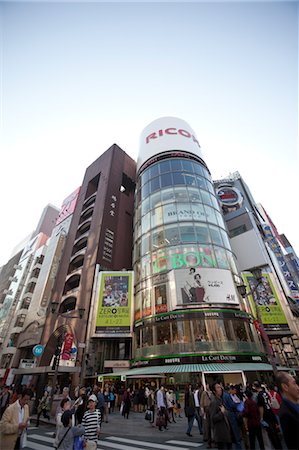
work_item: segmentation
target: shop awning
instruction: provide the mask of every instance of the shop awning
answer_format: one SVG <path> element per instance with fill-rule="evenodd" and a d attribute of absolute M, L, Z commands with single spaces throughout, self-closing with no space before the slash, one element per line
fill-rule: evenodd
<path fill-rule="evenodd" d="M 265 363 L 222 363 L 220 364 L 213 363 L 209 364 L 187 364 L 171 365 L 151 366 L 133 369 L 125 371 L 108 374 L 100 374 L 104 377 L 114 376 L 120 376 L 124 375 L 131 378 L 137 378 L 142 375 L 154 376 L 157 375 L 173 373 L 186 373 L 194 372 L 198 373 L 202 372 L 207 373 L 227 373 L 253 371 L 272 371 L 272 365 Z"/>

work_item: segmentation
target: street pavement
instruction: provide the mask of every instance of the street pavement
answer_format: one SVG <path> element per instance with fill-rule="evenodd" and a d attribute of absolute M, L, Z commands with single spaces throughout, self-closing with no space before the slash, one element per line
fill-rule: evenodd
<path fill-rule="evenodd" d="M 177 418 L 177 422 L 168 425 L 168 430 L 161 432 L 144 419 L 144 413 L 130 413 L 129 419 L 124 419 L 118 412 L 110 413 L 108 423 L 103 423 L 100 438 L 98 442 L 98 450 L 165 450 L 205 450 L 206 446 L 198 430 L 197 423 L 193 424 L 192 437 L 186 436 L 187 420 L 185 417 Z M 53 434 L 55 430 L 54 422 L 51 418 L 50 424 L 47 420 L 41 420 L 39 428 L 35 428 L 35 416 L 31 417 L 31 425 L 28 430 L 28 441 L 26 449 L 35 450 L 47 450 L 53 447 Z"/>

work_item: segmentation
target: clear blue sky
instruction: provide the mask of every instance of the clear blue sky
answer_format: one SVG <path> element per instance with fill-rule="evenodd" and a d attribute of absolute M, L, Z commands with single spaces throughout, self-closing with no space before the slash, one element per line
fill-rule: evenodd
<path fill-rule="evenodd" d="M 139 134 L 149 122 L 161 116 L 176 116 L 187 121 L 195 131 L 202 147 L 204 156 L 214 180 L 238 170 L 250 188 L 256 201 L 262 203 L 281 233 L 285 232 L 299 254 L 298 211 L 298 158 L 297 147 L 298 123 L 298 2 L 248 2 L 110 3 L 95 2 L 89 3 L 1 2 L 0 6 L 1 54 L 1 206 L 0 265 L 6 262 L 13 247 L 35 227 L 43 207 L 49 202 L 59 206 L 65 197 L 81 184 L 86 167 L 115 142 L 131 156 L 137 158 Z"/>

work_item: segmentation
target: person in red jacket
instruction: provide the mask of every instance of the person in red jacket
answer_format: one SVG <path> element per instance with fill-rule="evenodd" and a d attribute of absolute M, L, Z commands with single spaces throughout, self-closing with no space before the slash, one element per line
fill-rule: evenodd
<path fill-rule="evenodd" d="M 256 402 L 252 399 L 253 395 L 253 391 L 246 391 L 247 398 L 245 402 L 243 415 L 245 423 L 245 428 L 249 435 L 250 449 L 255 450 L 255 443 L 257 438 L 259 445 L 261 450 L 265 449 L 262 435 L 262 431 L 260 421 L 261 419 L 258 406 Z"/>

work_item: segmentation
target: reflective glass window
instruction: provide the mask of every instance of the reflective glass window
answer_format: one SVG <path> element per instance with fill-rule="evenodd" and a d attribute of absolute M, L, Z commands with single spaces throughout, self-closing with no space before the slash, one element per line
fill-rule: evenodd
<path fill-rule="evenodd" d="M 186 226 L 180 226 L 180 230 L 181 238 L 182 243 L 195 242 L 196 242 L 196 239 L 194 227 L 193 228 L 192 224 L 190 224 Z"/>
<path fill-rule="evenodd" d="M 212 206 L 217 210 L 218 213 L 220 206 L 219 208 L 219 204 L 216 197 L 213 195 L 211 195 L 212 202 Z"/>
<path fill-rule="evenodd" d="M 214 247 L 214 249 L 218 266 L 220 268 L 229 269 L 229 263 L 228 263 L 225 250 L 219 247 Z"/>
<path fill-rule="evenodd" d="M 148 169 L 149 171 L 149 178 L 151 179 L 157 176 L 158 174 L 159 176 L 159 166 L 160 165 L 156 164 L 152 166 Z"/>
<path fill-rule="evenodd" d="M 171 267 L 172 266 L 168 267 L 169 260 L 169 256 L 168 252 L 166 248 L 152 252 L 153 273 L 158 273 L 168 269 L 171 268 Z"/>
<path fill-rule="evenodd" d="M 208 227 L 205 225 L 201 225 L 197 224 L 196 223 L 195 228 L 197 239 L 197 241 L 200 243 L 210 243 L 211 241 L 211 240 Z"/>
<path fill-rule="evenodd" d="M 166 284 L 160 284 L 162 285 L 155 286 L 154 289 L 155 310 L 156 315 L 157 314 L 168 311 L 167 310 L 167 297 Z M 168 324 L 167 326 L 168 330 L 170 328 Z"/>
<path fill-rule="evenodd" d="M 176 185 L 185 185 L 185 179 L 182 173 L 176 172 L 178 173 L 174 173 L 172 174 L 173 176 L 173 184 Z"/>
<path fill-rule="evenodd" d="M 142 216 L 149 212 L 150 202 L 149 196 L 148 198 L 147 198 L 142 202 L 141 207 L 141 214 Z"/>
<path fill-rule="evenodd" d="M 200 191 L 196 188 L 188 187 L 188 190 L 190 202 L 202 202 Z"/>
<path fill-rule="evenodd" d="M 160 189 L 160 181 L 159 177 L 157 177 L 155 178 L 150 181 L 150 185 L 151 193 L 156 191 Z"/>
<path fill-rule="evenodd" d="M 196 319 L 194 320 L 192 320 L 193 326 L 194 338 L 195 342 L 203 342 L 207 341 L 207 336 L 206 325 L 204 320 L 200 320 Z"/>
<path fill-rule="evenodd" d="M 142 193 L 141 198 L 142 196 L 142 200 L 146 198 L 149 194 L 150 188 L 149 183 L 147 183 L 142 187 L 141 191 Z"/>
<path fill-rule="evenodd" d="M 151 211 L 151 228 L 154 228 L 163 224 L 163 211 L 162 206 L 159 206 Z"/>
<path fill-rule="evenodd" d="M 192 174 L 186 173 L 185 176 L 186 185 L 190 186 L 194 186 L 198 185 L 196 183 L 196 176 Z"/>
<path fill-rule="evenodd" d="M 215 212 L 217 219 L 218 225 L 223 228 L 226 229 L 224 221 L 222 216 L 220 212 L 216 211 Z"/>
<path fill-rule="evenodd" d="M 135 253 L 134 258 L 135 261 L 139 259 L 141 256 L 141 242 L 139 239 L 139 241 L 135 243 L 134 252 Z"/>
<path fill-rule="evenodd" d="M 160 228 L 155 231 L 152 232 L 152 246 L 153 250 L 154 250 L 165 245 L 165 236 L 164 229 L 162 228 Z"/>
<path fill-rule="evenodd" d="M 141 308 L 141 293 L 139 292 L 137 292 L 135 296 L 134 309 L 134 316 L 135 320 L 139 320 L 141 316 L 141 312 L 140 314 Z"/>
<path fill-rule="evenodd" d="M 194 172 L 199 175 L 203 176 L 204 174 L 202 166 L 198 163 L 194 163 Z"/>
<path fill-rule="evenodd" d="M 207 189 L 206 185 L 206 181 L 203 177 L 197 176 L 196 175 L 197 184 L 200 189 Z"/>
<path fill-rule="evenodd" d="M 223 321 L 226 332 L 227 340 L 229 341 L 233 341 L 237 340 L 235 338 L 233 326 L 232 320 L 226 319 Z"/>
<path fill-rule="evenodd" d="M 178 202 L 189 202 L 188 192 L 186 187 L 175 187 L 174 189 L 175 201 Z"/>
<path fill-rule="evenodd" d="M 206 205 L 204 206 L 205 210 L 208 223 L 209 222 L 211 222 L 217 225 L 217 221 L 214 209 Z"/>
<path fill-rule="evenodd" d="M 218 227 L 215 227 L 211 225 L 209 227 L 212 240 L 213 243 L 217 245 L 221 245 L 222 247 L 223 243 L 221 237 L 220 231 Z"/>
<path fill-rule="evenodd" d="M 164 322 L 156 324 L 157 341 L 157 345 L 165 344 L 169 344 L 171 343 L 170 328 L 170 324 L 168 323 L 162 323 Z"/>
<path fill-rule="evenodd" d="M 188 321 L 173 321 L 172 324 L 172 328 L 173 344 L 180 344 L 191 343 L 192 341 L 190 326 L 190 322 Z"/>
<path fill-rule="evenodd" d="M 203 167 L 202 166 L 204 176 L 209 180 L 211 179 L 211 177 L 207 169 Z"/>
<path fill-rule="evenodd" d="M 182 167 L 181 160 L 177 159 L 174 159 L 170 161 L 171 165 L 171 171 L 178 171 L 182 170 Z"/>
<path fill-rule="evenodd" d="M 238 341 L 247 341 L 247 334 L 245 326 L 245 323 L 242 321 L 232 320 L 234 331 L 235 334 Z"/>
<path fill-rule="evenodd" d="M 178 203 L 177 206 L 177 217 L 179 221 L 190 220 L 206 221 L 206 216 L 203 205 L 198 203 Z"/>
<path fill-rule="evenodd" d="M 223 320 L 219 319 L 209 319 L 207 320 L 206 321 L 206 327 L 209 341 L 222 342 L 228 341 L 227 340 L 226 333 L 224 325 Z"/>
<path fill-rule="evenodd" d="M 167 204 L 163 206 L 164 215 L 163 213 L 164 224 L 174 222 L 178 221 L 177 216 L 176 204 Z"/>
<path fill-rule="evenodd" d="M 234 256 L 233 255 L 231 252 L 227 251 L 226 254 L 227 254 L 227 258 L 229 263 L 229 266 L 232 272 L 236 274 L 238 274 L 238 272 Z"/>
<path fill-rule="evenodd" d="M 175 196 L 173 188 L 169 188 L 167 189 L 163 189 L 163 191 L 161 193 L 161 197 L 163 204 L 166 203 L 171 203 L 175 201 Z"/>
<path fill-rule="evenodd" d="M 142 329 L 142 346 L 145 347 L 152 346 L 153 344 L 153 329 L 151 326 L 147 326 Z"/>
<path fill-rule="evenodd" d="M 166 226 L 165 229 L 165 241 L 166 245 L 176 245 L 180 243 L 179 229 L 178 226 Z"/>
<path fill-rule="evenodd" d="M 170 172 L 171 170 L 170 161 L 163 161 L 159 163 L 160 168 L 160 172 L 161 174 L 163 173 Z"/>
<path fill-rule="evenodd" d="M 142 185 L 149 181 L 149 169 L 148 169 L 144 171 L 141 177 L 142 179 Z"/>
<path fill-rule="evenodd" d="M 150 234 L 146 234 L 148 235 L 143 236 L 141 242 L 141 254 L 143 255 L 148 252 L 150 251 Z"/>
<path fill-rule="evenodd" d="M 141 259 L 141 274 L 142 278 L 145 278 L 151 275 L 151 259 L 150 255 L 147 255 Z"/>
<path fill-rule="evenodd" d="M 149 213 L 144 216 L 143 217 L 141 223 L 141 228 L 142 234 L 144 234 L 148 232 L 150 228 L 150 213 Z"/>
<path fill-rule="evenodd" d="M 167 173 L 160 176 L 161 185 L 161 188 L 168 187 L 168 186 L 172 186 L 173 184 L 172 178 L 172 174 L 171 173 Z"/>
<path fill-rule="evenodd" d="M 203 203 L 204 203 L 208 205 L 212 205 L 212 201 L 211 196 L 207 191 L 203 190 L 202 189 L 201 194 Z"/>
<path fill-rule="evenodd" d="M 227 233 L 223 230 L 221 229 L 220 231 L 224 245 L 225 247 L 230 249 L 230 244 Z"/>
<path fill-rule="evenodd" d="M 161 205 L 161 194 L 160 192 L 156 192 L 150 196 L 150 209 L 153 209 L 158 206 Z"/>
<path fill-rule="evenodd" d="M 141 293 L 141 302 L 142 316 L 145 317 L 149 316 L 152 314 L 151 295 L 151 290 L 149 289 L 144 289 Z"/>
<path fill-rule="evenodd" d="M 208 181 L 206 182 L 207 184 L 207 188 L 211 194 L 212 193 L 214 195 L 215 195 L 215 191 L 212 183 Z"/>
<path fill-rule="evenodd" d="M 182 160 L 182 166 L 184 171 L 191 172 L 192 174 L 193 170 L 193 166 L 191 161 L 186 160 Z"/>

